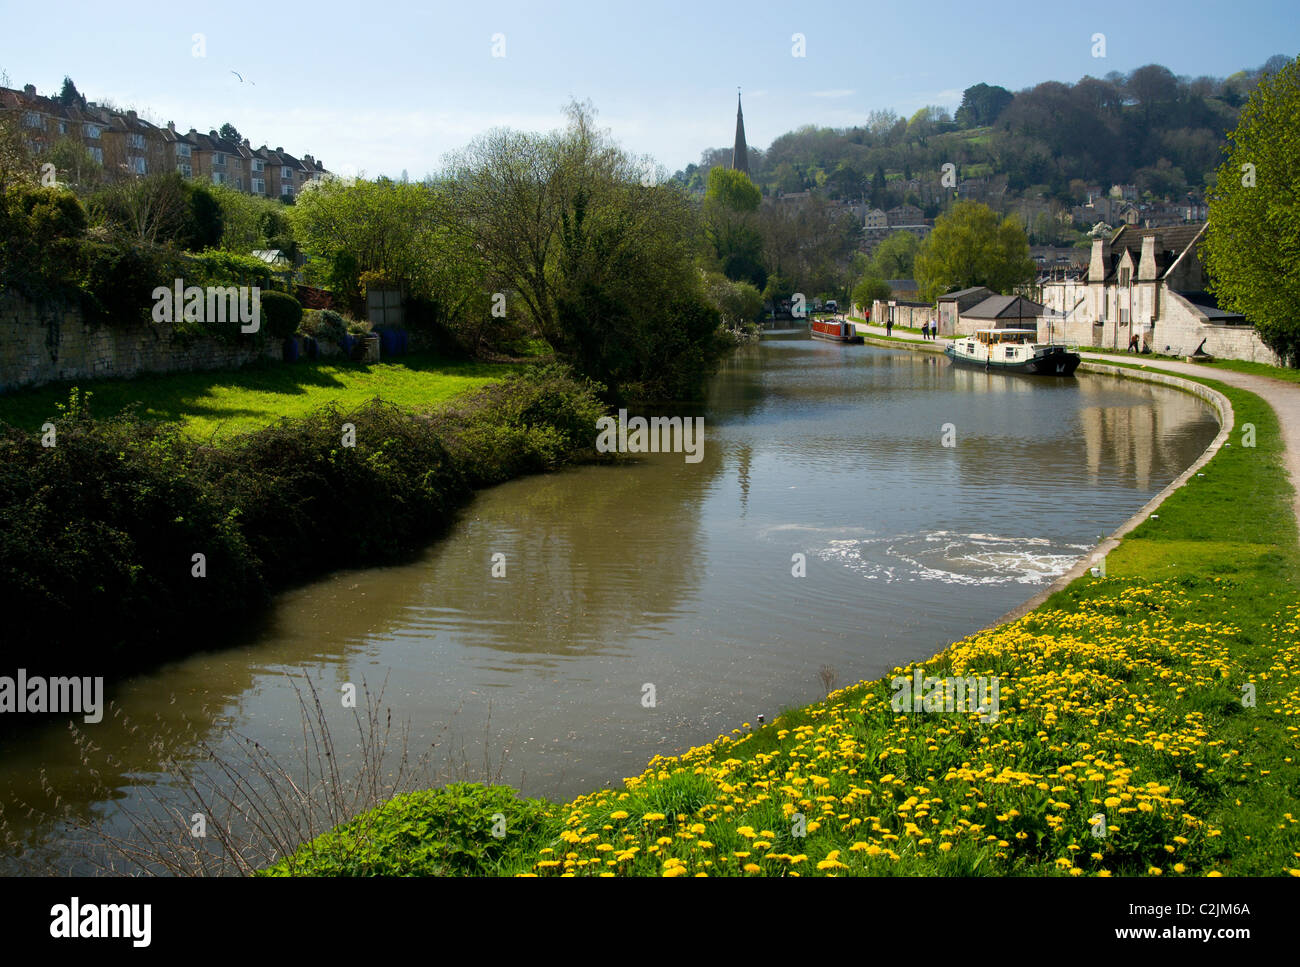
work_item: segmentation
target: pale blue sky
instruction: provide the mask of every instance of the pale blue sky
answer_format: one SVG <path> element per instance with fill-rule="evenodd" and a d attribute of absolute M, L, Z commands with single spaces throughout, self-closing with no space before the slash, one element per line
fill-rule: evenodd
<path fill-rule="evenodd" d="M 452 4 L 354 2 L 222 4 L 78 3 L 42 4 L 0 0 L 0 65 L 13 87 L 32 82 L 43 93 L 56 92 L 66 72 L 87 96 L 134 108 L 152 120 L 205 131 L 229 120 L 255 143 L 318 156 L 330 169 L 422 176 L 474 135 L 497 124 L 540 130 L 559 126 L 569 96 L 592 99 L 604 125 L 633 153 L 651 155 L 672 171 L 732 139 L 736 87 L 744 87 L 748 141 L 760 147 L 801 124 L 845 126 L 861 122 L 872 109 L 891 108 L 906 116 L 929 102 L 955 109 L 965 87 L 982 81 L 1016 90 L 1049 79 L 1067 81 L 1157 62 L 1180 74 L 1222 76 L 1263 63 L 1273 53 L 1300 53 L 1300 22 L 1296 0 L 1166 3 L 1070 2 L 789 2 L 777 3 L 463 2 Z M 1106 58 L 1092 57 L 1094 33 L 1106 34 Z M 806 58 L 791 56 L 794 33 L 806 37 Z M 505 58 L 492 57 L 492 35 L 505 34 Z M 192 56 L 196 32 L 206 39 L 206 57 Z"/>

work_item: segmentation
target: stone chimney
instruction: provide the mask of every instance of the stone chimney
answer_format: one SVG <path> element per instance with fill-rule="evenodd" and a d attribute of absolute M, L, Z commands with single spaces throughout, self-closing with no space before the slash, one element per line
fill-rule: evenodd
<path fill-rule="evenodd" d="M 35 86 L 31 84 L 26 84 L 23 89 L 24 93 L 31 96 L 36 96 L 36 90 Z"/>
<path fill-rule="evenodd" d="M 284 149 L 280 146 L 277 146 L 274 150 L 278 153 L 283 153 Z"/>
<path fill-rule="evenodd" d="M 167 121 L 167 127 L 169 131 L 174 135 L 176 131 L 174 121 Z"/>
<path fill-rule="evenodd" d="M 1104 281 L 1108 267 L 1110 252 L 1110 241 L 1102 235 L 1093 239 L 1090 263 L 1088 273 L 1088 279 L 1090 283 L 1100 283 Z"/>
<path fill-rule="evenodd" d="M 1152 234 L 1143 236 L 1140 260 L 1138 266 L 1137 277 L 1138 281 L 1153 281 L 1157 278 L 1156 257 L 1156 243 L 1159 235 Z"/>

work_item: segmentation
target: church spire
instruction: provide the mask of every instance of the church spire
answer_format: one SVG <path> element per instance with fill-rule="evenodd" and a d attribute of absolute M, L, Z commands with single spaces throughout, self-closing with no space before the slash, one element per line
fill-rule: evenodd
<path fill-rule="evenodd" d="M 735 140 L 731 168 L 749 174 L 747 151 L 743 120 L 743 113 L 741 107 L 740 93 L 738 88 L 738 103 Z"/>

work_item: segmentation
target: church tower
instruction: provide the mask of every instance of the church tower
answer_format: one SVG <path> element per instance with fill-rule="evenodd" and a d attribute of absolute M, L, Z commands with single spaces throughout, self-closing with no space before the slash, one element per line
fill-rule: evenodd
<path fill-rule="evenodd" d="M 749 174 L 748 164 L 747 149 L 739 91 L 738 93 L 738 104 L 734 147 L 731 168 Z"/>

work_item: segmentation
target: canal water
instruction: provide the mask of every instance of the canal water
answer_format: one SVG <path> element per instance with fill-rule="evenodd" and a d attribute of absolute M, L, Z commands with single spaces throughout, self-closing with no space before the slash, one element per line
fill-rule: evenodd
<path fill-rule="evenodd" d="M 706 402 L 675 412 L 704 418 L 703 460 L 662 453 L 507 483 L 477 496 L 446 537 L 410 565 L 339 573 L 280 596 L 265 628 L 253 640 L 181 660 L 110 690 L 120 714 L 83 729 L 93 748 L 78 747 L 66 722 L 52 723 L 0 748 L 0 805 L 25 858 L 53 870 L 73 867 L 67 832 L 26 815 L 22 804 L 61 802 L 130 839 L 128 816 L 166 807 L 173 792 L 163 759 L 198 766 L 207 750 L 233 754 L 241 735 L 281 763 L 303 762 L 300 694 L 309 680 L 323 698 L 343 774 L 360 760 L 352 711 L 341 708 L 345 686 L 383 687 L 384 721 L 408 730 L 412 750 L 428 749 L 439 776 L 491 774 L 531 795 L 565 799 L 639 773 L 653 755 L 677 753 L 746 723 L 823 697 L 828 679 L 839 687 L 934 653 L 1035 594 L 1187 467 L 1215 436 L 1218 424 L 1202 402 L 1172 389 L 1097 375 L 1048 379 L 953 368 L 941 355 L 813 342 L 804 334 L 777 335 L 739 351 L 713 380 Z M 0 869 L 15 869 L 13 846 Z"/>

